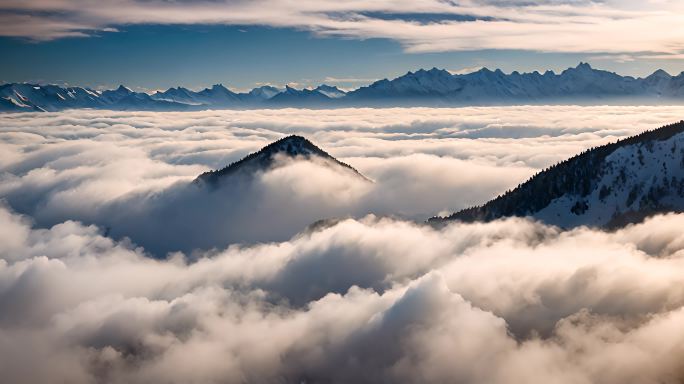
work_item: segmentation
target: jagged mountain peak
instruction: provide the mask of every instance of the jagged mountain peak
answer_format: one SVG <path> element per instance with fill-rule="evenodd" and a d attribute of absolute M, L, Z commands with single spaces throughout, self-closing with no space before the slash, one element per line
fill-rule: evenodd
<path fill-rule="evenodd" d="M 212 85 L 211 90 L 218 91 L 228 91 L 228 89 L 226 87 L 219 83 L 220 84 L 216 84 Z"/>
<path fill-rule="evenodd" d="M 216 95 L 226 96 L 227 95 L 231 97 L 235 95 L 235 93 L 221 84 L 215 84 L 210 87 L 212 88 L 207 88 L 199 92 L 199 94 Z"/>
<path fill-rule="evenodd" d="M 443 69 L 439 69 L 435 67 L 432 68 L 428 70 L 422 69 L 421 69 L 415 72 L 415 75 L 426 75 L 437 76 L 441 75 L 446 76 L 452 76 L 451 73 Z"/>
<path fill-rule="evenodd" d="M 119 85 L 115 91 L 119 93 L 123 93 L 128 94 L 133 93 L 133 91 L 127 87 L 123 85 Z"/>
<path fill-rule="evenodd" d="M 581 62 L 577 66 L 568 68 L 561 72 L 561 76 L 570 74 L 574 75 L 585 76 L 590 76 L 596 73 L 600 72 L 604 72 L 606 71 L 598 70 L 594 69 L 589 63 Z"/>
<path fill-rule="evenodd" d="M 318 86 L 314 89 L 327 90 L 334 90 L 341 91 L 337 86 L 333 86 L 326 84 L 322 84 Z"/>
<path fill-rule="evenodd" d="M 339 99 L 342 97 L 332 97 L 327 94 L 331 92 L 325 92 L 317 88 L 315 89 L 309 89 L 305 88 L 301 89 L 297 89 L 289 85 L 286 85 L 286 89 L 267 100 L 270 105 L 289 106 L 317 106 L 328 105 L 328 103 L 335 99 Z"/>
<path fill-rule="evenodd" d="M 350 172 L 367 181 L 368 179 L 351 166 L 336 159 L 304 137 L 297 135 L 289 135 L 265 146 L 258 151 L 250 154 L 242 159 L 218 170 L 206 172 L 198 176 L 195 182 L 202 182 L 211 185 L 215 185 L 227 177 L 235 175 L 248 176 L 252 176 L 258 172 L 263 172 L 273 167 L 279 157 L 285 157 L 297 160 L 311 160 L 315 158 L 331 166 L 339 166 L 343 171 Z"/>
<path fill-rule="evenodd" d="M 338 87 L 325 84 L 322 84 L 317 87 L 314 90 L 330 98 L 338 98 L 343 97 L 346 93 L 338 88 Z"/>
<path fill-rule="evenodd" d="M 257 96 L 263 98 L 270 98 L 282 91 L 276 87 L 269 85 L 262 85 L 264 86 L 257 87 L 248 92 L 250 95 Z"/>

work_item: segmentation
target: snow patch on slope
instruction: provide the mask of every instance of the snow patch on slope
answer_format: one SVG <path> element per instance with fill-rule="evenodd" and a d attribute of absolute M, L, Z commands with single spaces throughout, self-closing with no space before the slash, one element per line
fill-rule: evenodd
<path fill-rule="evenodd" d="M 584 225 L 605 226 L 625 215 L 637 212 L 645 212 L 658 207 L 669 207 L 675 210 L 684 210 L 684 132 L 665 140 L 640 143 L 619 148 L 609 155 L 602 164 L 601 175 L 592 192 L 587 196 L 565 195 L 552 201 L 547 207 L 536 213 L 532 216 L 545 222 L 566 227 Z"/>

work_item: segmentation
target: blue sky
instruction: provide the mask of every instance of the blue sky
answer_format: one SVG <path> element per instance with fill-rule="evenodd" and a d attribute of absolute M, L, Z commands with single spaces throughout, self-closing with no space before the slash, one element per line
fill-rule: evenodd
<path fill-rule="evenodd" d="M 11 3 L 0 8 L 0 44 L 0 82 L 23 81 L 80 85 L 103 88 L 124 84 L 136 89 L 152 90 L 178 86 L 201 88 L 217 83 L 241 90 L 264 84 L 306 86 L 324 83 L 350 88 L 369 83 L 376 79 L 401 75 L 409 70 L 436 67 L 454 71 L 474 70 L 483 66 L 510 71 L 561 70 L 586 60 L 597 67 L 635 76 L 646 76 L 660 67 L 675 75 L 684 70 L 682 43 L 676 44 L 681 28 L 670 33 L 663 26 L 683 15 L 679 6 L 661 0 L 648 9 L 639 9 L 628 1 L 619 3 L 582 1 L 542 1 L 535 7 L 513 1 L 502 7 L 501 2 L 469 1 L 467 9 L 461 5 L 441 9 L 443 2 L 432 4 L 431 0 L 359 3 L 339 10 L 332 4 L 302 2 L 302 9 L 292 9 L 290 3 L 258 1 L 263 6 L 251 9 L 252 2 L 199 2 L 207 8 L 200 8 L 183 1 L 173 3 L 178 8 L 169 8 L 169 2 L 131 0 L 94 2 L 85 0 L 47 2 L 39 0 Z M 632 44 L 622 44 L 625 29 L 661 24 L 656 33 L 647 30 L 629 37 Z M 583 36 L 587 23 L 594 23 L 599 37 L 589 40 Z M 274 13 L 264 11 L 264 5 L 272 5 Z M 576 35 L 564 32 L 569 28 L 577 28 Z M 618 18 L 621 22 L 611 27 L 611 20 Z"/>

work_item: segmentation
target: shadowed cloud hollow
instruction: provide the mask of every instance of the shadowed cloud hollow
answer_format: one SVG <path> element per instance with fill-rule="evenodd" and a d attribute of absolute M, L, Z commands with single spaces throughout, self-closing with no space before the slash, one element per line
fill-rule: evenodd
<path fill-rule="evenodd" d="M 191 264 L 179 255 L 164 261 L 151 259 L 130 244 L 111 241 L 95 228 L 68 221 L 47 229 L 32 229 L 26 219 L 0 209 L 4 237 L 12 238 L 0 245 L 0 345 L 2 373 L 8 381 L 37 382 L 60 380 L 76 383 L 219 382 L 246 380 L 252 382 L 444 382 L 456 379 L 463 382 L 657 382 L 680 378 L 684 290 L 679 288 L 684 267 L 682 256 L 681 215 L 662 216 L 612 234 L 582 229 L 567 232 L 518 219 L 481 224 L 455 224 L 438 231 L 404 222 L 371 217 L 343 221 L 324 229 L 283 242 L 246 248 L 233 247 L 208 255 L 197 255 Z"/>

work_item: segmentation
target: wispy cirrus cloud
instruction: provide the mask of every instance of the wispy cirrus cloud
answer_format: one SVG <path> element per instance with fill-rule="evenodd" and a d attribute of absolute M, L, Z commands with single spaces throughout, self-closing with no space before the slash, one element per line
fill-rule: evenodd
<path fill-rule="evenodd" d="M 149 1 L 129 0 L 23 1 L 11 0 L 0 3 L 0 35 L 25 37 L 38 40 L 91 35 L 101 31 L 113 31 L 119 25 L 142 24 L 200 24 L 263 25 L 307 30 L 317 35 L 359 39 L 386 38 L 400 42 L 408 52 L 432 52 L 498 49 L 531 50 L 549 52 L 578 52 L 645 55 L 651 58 L 680 57 L 684 46 L 684 30 L 681 26 L 684 9 L 679 1 L 575 1 L 571 0 L 549 1 L 502 1 L 470 0 L 457 3 L 434 0 L 406 1 L 304 1 L 292 2 L 283 0 L 257 1 Z"/>

